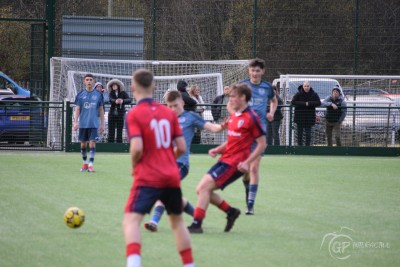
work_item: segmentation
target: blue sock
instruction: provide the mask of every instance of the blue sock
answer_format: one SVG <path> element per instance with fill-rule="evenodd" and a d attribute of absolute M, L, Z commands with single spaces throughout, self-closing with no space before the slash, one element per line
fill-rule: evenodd
<path fill-rule="evenodd" d="M 258 188 L 258 184 L 250 184 L 249 187 L 249 195 L 247 205 L 249 209 L 252 209 L 254 205 Z"/>
<path fill-rule="evenodd" d="M 165 209 L 164 206 L 159 205 L 161 206 L 156 206 L 154 209 L 153 214 L 151 220 L 153 222 L 157 224 L 160 220 Z"/>
<path fill-rule="evenodd" d="M 96 152 L 96 148 L 90 148 L 90 154 L 89 165 L 93 165 Z"/>
<path fill-rule="evenodd" d="M 84 165 L 85 164 L 87 163 L 87 149 L 85 148 L 81 148 L 81 152 Z"/>
<path fill-rule="evenodd" d="M 194 209 L 193 207 L 189 202 L 188 200 L 187 203 L 185 206 L 183 210 L 185 210 L 183 211 L 193 217 L 194 213 Z"/>

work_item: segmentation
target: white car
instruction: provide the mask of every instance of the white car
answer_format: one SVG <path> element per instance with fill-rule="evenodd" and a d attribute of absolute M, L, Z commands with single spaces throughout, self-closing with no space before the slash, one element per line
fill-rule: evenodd
<path fill-rule="evenodd" d="M 281 85 L 281 79 L 277 79 L 273 80 L 273 85 L 277 86 L 277 88 L 281 90 L 280 94 L 285 103 L 289 104 L 294 96 L 298 91 L 299 86 L 303 85 L 304 81 L 308 81 L 312 89 L 317 93 L 321 100 L 321 101 L 331 94 L 333 88 L 339 88 L 339 89 L 344 97 L 344 94 L 340 84 L 336 79 L 328 78 L 288 78 L 283 80 Z"/>

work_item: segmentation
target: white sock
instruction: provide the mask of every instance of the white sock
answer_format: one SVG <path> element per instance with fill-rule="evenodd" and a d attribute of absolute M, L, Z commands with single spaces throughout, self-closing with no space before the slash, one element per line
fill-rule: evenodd
<path fill-rule="evenodd" d="M 184 267 L 195 267 L 194 263 L 189 263 L 191 264 L 185 264 Z"/>
<path fill-rule="evenodd" d="M 134 254 L 127 257 L 127 263 L 126 267 L 141 267 L 141 256 L 136 254 Z"/>

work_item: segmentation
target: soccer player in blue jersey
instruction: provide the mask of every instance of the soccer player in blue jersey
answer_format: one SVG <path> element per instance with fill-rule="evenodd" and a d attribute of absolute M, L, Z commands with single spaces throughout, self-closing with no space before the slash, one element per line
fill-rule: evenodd
<path fill-rule="evenodd" d="M 264 131 L 267 132 L 267 120 L 272 122 L 277 106 L 278 102 L 272 87 L 271 83 L 261 80 L 265 72 L 265 61 L 258 58 L 250 60 L 248 69 L 249 75 L 249 79 L 239 82 L 248 84 L 250 86 L 252 93 L 252 98 L 249 103 L 249 106 L 256 112 L 260 119 L 261 124 Z M 246 194 L 247 208 L 246 215 L 254 215 L 254 205 L 258 188 L 259 178 L 259 168 L 261 157 L 260 155 L 257 159 L 250 164 L 249 174 L 244 176 L 243 180 L 246 190 Z M 268 104 L 270 106 L 269 113 L 266 112 Z M 252 150 L 256 147 L 253 142 Z"/>
<path fill-rule="evenodd" d="M 190 147 L 196 128 L 205 129 L 214 132 L 219 132 L 223 130 L 223 127 L 219 124 L 215 124 L 210 122 L 206 122 L 200 115 L 192 111 L 184 111 L 184 102 L 181 93 L 178 91 L 170 91 L 165 97 L 166 102 L 168 107 L 174 111 L 178 117 L 178 120 L 183 132 L 184 137 L 187 147 L 184 153 L 176 160 L 179 168 L 181 180 L 183 180 L 187 175 L 189 171 L 189 159 Z M 158 224 L 165 209 L 161 201 L 158 201 L 155 206 L 151 220 L 147 223 L 145 223 L 145 228 L 152 232 L 156 232 Z M 183 197 L 183 206 L 186 213 L 193 216 L 194 210 L 193 206 Z"/>
<path fill-rule="evenodd" d="M 73 130 L 76 131 L 79 129 L 79 139 L 81 142 L 81 151 L 83 162 L 81 172 L 95 172 L 93 166 L 96 150 L 96 141 L 98 138 L 98 129 L 101 134 L 104 130 L 104 116 L 103 97 L 102 93 L 93 88 L 94 79 L 92 74 L 85 74 L 83 82 L 86 88 L 78 93 L 75 99 L 75 108 Z M 90 153 L 89 164 L 87 160 L 87 142 L 89 142 Z M 100 121 L 98 120 L 100 115 Z"/>

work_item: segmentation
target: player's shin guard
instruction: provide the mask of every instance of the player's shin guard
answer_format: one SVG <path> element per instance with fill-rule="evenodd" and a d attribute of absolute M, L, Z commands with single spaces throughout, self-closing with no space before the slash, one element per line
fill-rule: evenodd
<path fill-rule="evenodd" d="M 226 213 L 228 212 L 231 207 L 224 199 L 218 206 L 218 208 Z"/>
<path fill-rule="evenodd" d="M 196 226 L 201 226 L 202 224 L 202 222 L 205 217 L 206 212 L 205 210 L 198 207 L 197 206 L 194 212 L 193 224 L 198 225 Z"/>
<path fill-rule="evenodd" d="M 90 156 L 89 165 L 93 165 L 96 152 L 96 148 L 90 148 Z"/>
<path fill-rule="evenodd" d="M 184 210 L 183 208 L 184 212 L 188 214 L 193 217 L 194 215 L 194 209 L 193 207 L 189 202 L 188 200 L 187 203 L 184 208 Z"/>
<path fill-rule="evenodd" d="M 85 164 L 87 163 L 87 148 L 81 148 L 81 153 L 84 165 Z"/>
<path fill-rule="evenodd" d="M 141 244 L 137 243 L 131 243 L 126 246 L 127 267 L 140 267 L 141 265 Z"/>
<path fill-rule="evenodd" d="M 253 184 L 249 185 L 249 194 L 247 204 L 249 210 L 252 210 L 254 206 L 255 201 L 258 188 L 258 184 Z"/>
<path fill-rule="evenodd" d="M 192 249 L 190 248 L 183 250 L 179 252 L 183 263 L 184 267 L 194 267 L 194 262 L 193 260 Z"/>
<path fill-rule="evenodd" d="M 163 214 L 165 209 L 164 206 L 160 205 L 154 208 L 154 210 L 151 220 L 153 222 L 157 225 L 160 220 Z"/>

